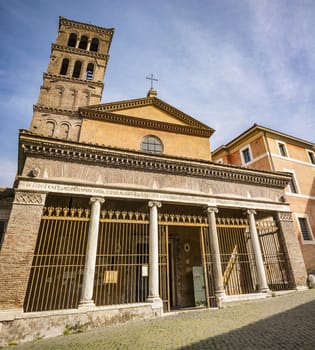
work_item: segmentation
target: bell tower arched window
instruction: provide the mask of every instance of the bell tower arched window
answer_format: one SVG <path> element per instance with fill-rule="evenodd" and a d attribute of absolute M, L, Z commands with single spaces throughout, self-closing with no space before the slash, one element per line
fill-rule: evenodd
<path fill-rule="evenodd" d="M 95 38 L 93 38 L 91 42 L 90 48 L 90 52 L 91 51 L 97 52 L 98 50 L 99 43 L 99 39 Z"/>
<path fill-rule="evenodd" d="M 82 36 L 79 44 L 79 48 L 82 49 L 86 50 L 88 42 L 88 37 L 86 36 Z"/>
<path fill-rule="evenodd" d="M 159 154 L 163 153 L 163 145 L 160 139 L 155 136 L 149 135 L 143 138 L 141 145 L 141 150 L 146 152 Z"/>
<path fill-rule="evenodd" d="M 68 44 L 68 46 L 72 47 L 76 47 L 77 37 L 78 36 L 74 33 L 71 33 L 69 37 Z"/>
<path fill-rule="evenodd" d="M 66 75 L 68 70 L 69 63 L 69 59 L 65 58 L 64 58 L 62 62 L 61 70 L 60 71 L 60 75 Z"/>
<path fill-rule="evenodd" d="M 80 78 L 81 69 L 82 65 L 81 61 L 76 61 L 75 64 L 73 72 L 72 77 L 76 78 Z"/>
<path fill-rule="evenodd" d="M 86 76 L 86 80 L 92 80 L 93 78 L 94 69 L 94 65 L 91 63 L 89 63 L 87 67 Z"/>

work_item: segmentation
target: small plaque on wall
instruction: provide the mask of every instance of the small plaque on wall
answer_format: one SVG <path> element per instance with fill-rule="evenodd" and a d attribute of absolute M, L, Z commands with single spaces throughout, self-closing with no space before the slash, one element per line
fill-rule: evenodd
<path fill-rule="evenodd" d="M 142 277 L 148 277 L 148 265 L 142 265 Z"/>
<path fill-rule="evenodd" d="M 104 283 L 108 284 L 109 283 L 117 283 L 118 276 L 118 272 L 117 270 L 115 271 L 105 271 L 104 274 Z"/>

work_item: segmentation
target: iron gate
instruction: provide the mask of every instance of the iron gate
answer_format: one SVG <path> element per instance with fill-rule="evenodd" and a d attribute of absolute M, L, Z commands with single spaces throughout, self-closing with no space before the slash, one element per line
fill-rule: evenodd
<path fill-rule="evenodd" d="M 78 306 L 81 294 L 90 211 L 89 209 L 44 207 L 24 304 L 25 312 L 74 308 Z M 148 294 L 149 236 L 149 213 L 101 210 L 93 297 L 96 305 L 107 305 L 145 302 Z M 225 291 L 227 295 L 257 292 L 257 273 L 247 220 L 234 218 L 217 218 L 217 227 Z M 169 258 L 168 245 L 168 231 L 170 226 L 189 226 L 199 228 L 200 252 L 205 278 L 206 299 L 208 307 L 215 305 L 215 299 L 212 262 L 207 218 L 202 216 L 159 214 L 158 218 L 159 230 L 159 267 L 160 295 L 163 301 L 165 310 L 170 310 Z M 287 289 L 291 287 L 289 280 L 289 270 L 282 243 L 280 233 L 272 220 L 260 222 L 257 225 L 269 288 L 273 290 Z"/>

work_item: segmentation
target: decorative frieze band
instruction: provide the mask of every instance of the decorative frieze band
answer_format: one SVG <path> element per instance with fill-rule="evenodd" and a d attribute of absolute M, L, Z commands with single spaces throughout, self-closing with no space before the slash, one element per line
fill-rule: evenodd
<path fill-rule="evenodd" d="M 44 205 L 46 196 L 47 195 L 39 193 L 23 192 L 16 192 L 13 204 L 20 204 L 39 205 Z"/>
<path fill-rule="evenodd" d="M 39 136 L 31 135 L 30 139 L 27 138 L 27 132 L 23 131 L 20 136 L 21 149 L 27 154 L 38 155 L 51 158 L 78 162 L 99 164 L 111 167 L 127 169 L 133 169 L 150 172 L 155 172 L 167 174 L 191 176 L 203 178 L 214 178 L 223 181 L 227 181 L 240 182 L 250 184 L 256 184 L 273 187 L 283 188 L 287 185 L 291 178 L 283 174 L 273 174 L 260 172 L 248 169 L 242 169 L 235 167 L 224 165 L 220 165 L 209 162 L 197 162 L 187 159 L 183 161 L 162 156 L 156 156 L 144 155 L 140 153 L 117 149 L 101 147 L 97 145 L 80 145 L 74 142 L 54 142 L 47 139 L 43 139 Z"/>

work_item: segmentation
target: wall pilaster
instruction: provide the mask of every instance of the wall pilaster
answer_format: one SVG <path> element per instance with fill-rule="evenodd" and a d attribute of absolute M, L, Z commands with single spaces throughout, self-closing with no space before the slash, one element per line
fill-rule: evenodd
<path fill-rule="evenodd" d="M 22 309 L 23 305 L 29 277 L 39 228 L 44 204 L 47 194 L 35 192 L 25 192 L 17 190 L 14 199 L 0 255 L 0 309 Z"/>
<path fill-rule="evenodd" d="M 292 275 L 292 281 L 289 281 L 297 288 L 302 288 L 306 287 L 307 272 L 306 270 L 304 261 L 300 246 L 294 228 L 293 222 L 292 213 L 288 212 L 278 212 L 277 215 L 277 223 L 280 230 L 281 230 L 286 252 L 288 256 L 289 261 Z"/>

